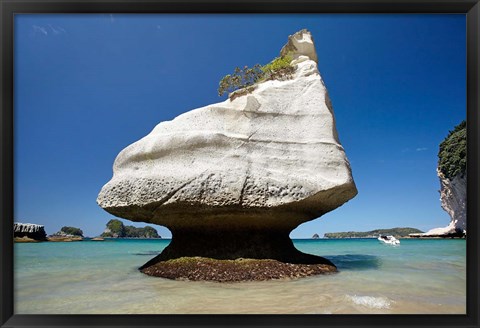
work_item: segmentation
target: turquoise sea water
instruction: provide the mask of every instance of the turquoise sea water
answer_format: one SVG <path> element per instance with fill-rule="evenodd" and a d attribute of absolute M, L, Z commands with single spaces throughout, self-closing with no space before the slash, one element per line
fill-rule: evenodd
<path fill-rule="evenodd" d="M 294 244 L 301 251 L 326 257 L 336 264 L 339 270 L 337 274 L 278 281 L 227 283 L 176 281 L 146 276 L 136 269 L 159 253 L 171 241 L 167 240 L 107 240 L 103 242 L 86 241 L 80 242 L 15 243 L 15 314 L 115 314 L 216 313 L 245 313 L 280 314 L 287 313 L 310 314 L 380 313 L 391 314 L 405 313 L 452 314 L 464 314 L 466 309 L 466 240 L 418 240 L 402 239 L 400 246 L 385 245 L 374 239 L 319 239 L 315 240 L 294 240 Z"/>

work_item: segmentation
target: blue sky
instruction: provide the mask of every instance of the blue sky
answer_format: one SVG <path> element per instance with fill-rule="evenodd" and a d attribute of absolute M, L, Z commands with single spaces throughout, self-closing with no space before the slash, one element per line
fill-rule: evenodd
<path fill-rule="evenodd" d="M 44 224 L 49 235 L 66 225 L 80 227 L 88 237 L 100 234 L 112 216 L 97 206 L 96 198 L 102 186 L 111 179 L 113 160 L 122 149 L 149 133 L 160 121 L 170 120 L 188 110 L 225 100 L 217 95 L 218 81 L 237 66 L 263 64 L 276 57 L 290 34 L 304 28 L 311 30 L 316 44 L 320 72 L 327 86 L 333 105 L 340 139 L 350 161 L 359 194 L 343 206 L 319 219 L 303 224 L 291 233 L 292 238 L 306 238 L 318 233 L 412 226 L 424 230 L 447 225 L 451 218 L 440 208 L 439 183 L 436 173 L 438 145 L 453 127 L 466 117 L 465 24 L 464 15 L 199 15 L 22 15 L 15 17 L 15 170 L 14 221 Z M 164 238 L 171 235 L 166 228 L 154 226 Z M 124 220 L 124 224 L 145 225 Z"/>

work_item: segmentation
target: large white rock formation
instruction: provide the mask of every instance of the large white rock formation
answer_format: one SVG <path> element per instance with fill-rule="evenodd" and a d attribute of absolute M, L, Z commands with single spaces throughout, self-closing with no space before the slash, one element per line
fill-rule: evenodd
<path fill-rule="evenodd" d="M 303 30 L 291 36 L 282 51 L 293 52 L 295 71 L 291 79 L 266 81 L 255 86 L 254 90 L 250 93 L 187 112 L 170 121 L 160 123 L 148 135 L 121 151 L 115 160 L 112 179 L 102 188 L 97 200 L 98 204 L 111 214 L 134 221 L 141 221 L 167 226 L 172 232 L 174 238 L 169 248 L 177 250 L 174 255 L 204 255 L 230 258 L 271 256 L 268 251 L 257 249 L 250 251 L 246 244 L 257 242 L 264 246 L 269 243 L 281 247 L 273 239 L 278 237 L 285 243 L 289 232 L 303 222 L 314 219 L 342 205 L 357 194 L 349 163 L 337 134 L 332 106 L 325 86 L 317 67 L 317 56 L 312 37 L 308 31 Z M 207 247 L 224 248 L 217 253 L 205 251 Z M 236 240 L 235 245 L 227 240 Z M 249 241 L 239 243 L 240 239 Z"/>

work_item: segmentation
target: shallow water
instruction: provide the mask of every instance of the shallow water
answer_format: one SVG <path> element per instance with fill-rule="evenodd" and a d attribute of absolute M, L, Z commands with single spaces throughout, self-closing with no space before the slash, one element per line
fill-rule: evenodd
<path fill-rule="evenodd" d="M 278 281 L 227 283 L 176 281 L 146 276 L 136 269 L 159 253 L 168 244 L 170 240 L 121 240 L 44 243 L 15 243 L 15 313 L 20 314 L 42 313 L 47 314 L 147 314 L 173 313 L 186 314 L 196 313 L 275 314 L 351 314 L 363 313 L 402 314 L 466 314 L 466 240 L 401 240 L 401 246 L 383 245 L 375 239 L 343 239 L 335 240 L 320 239 L 316 240 L 294 240 L 295 246 L 305 252 L 326 257 L 336 264 L 339 270 L 337 274 Z"/>

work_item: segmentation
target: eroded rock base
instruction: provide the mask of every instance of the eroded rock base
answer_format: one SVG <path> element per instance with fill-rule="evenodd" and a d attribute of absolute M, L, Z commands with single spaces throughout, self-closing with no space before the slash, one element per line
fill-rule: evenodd
<path fill-rule="evenodd" d="M 235 226 L 233 223 L 229 225 L 224 224 L 201 229 L 197 228 L 170 228 L 172 235 L 171 243 L 156 257 L 152 259 L 142 266 L 140 270 L 153 266 L 160 262 L 182 258 L 191 258 L 198 257 L 219 260 L 254 259 L 261 260 L 270 259 L 284 263 L 301 264 L 321 264 L 336 267 L 329 260 L 319 256 L 304 253 L 296 249 L 289 235 L 291 228 L 279 229 L 258 228 Z"/>
<path fill-rule="evenodd" d="M 328 274 L 337 272 L 337 268 L 332 264 L 298 264 L 286 263 L 270 259 L 247 259 L 241 258 L 233 260 L 220 260 L 202 257 L 183 257 L 166 261 L 162 261 L 148 267 L 141 267 L 141 272 L 151 276 L 159 277 L 176 280 L 207 281 L 226 282 L 255 281 L 260 281 L 278 279 L 292 279 L 321 274 Z"/>

